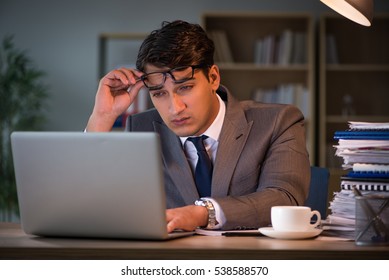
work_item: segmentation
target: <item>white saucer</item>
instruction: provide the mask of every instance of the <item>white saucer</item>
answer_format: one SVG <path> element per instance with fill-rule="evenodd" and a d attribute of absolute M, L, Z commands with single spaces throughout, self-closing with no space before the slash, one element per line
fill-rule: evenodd
<path fill-rule="evenodd" d="M 276 231 L 271 227 L 265 227 L 257 229 L 261 232 L 261 233 L 269 237 L 280 239 L 303 239 L 316 237 L 318 235 L 322 232 L 322 229 L 319 229 L 315 228 L 311 230 L 302 232 L 286 232 Z"/>

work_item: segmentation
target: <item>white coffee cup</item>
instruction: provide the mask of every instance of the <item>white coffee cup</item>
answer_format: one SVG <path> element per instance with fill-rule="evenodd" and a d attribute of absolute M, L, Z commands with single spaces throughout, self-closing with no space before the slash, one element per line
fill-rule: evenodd
<path fill-rule="evenodd" d="M 271 218 L 272 226 L 275 231 L 286 232 L 284 231 L 302 232 L 309 231 L 313 229 L 321 223 L 321 217 L 320 213 L 316 210 L 312 211 L 310 207 L 300 206 L 275 206 L 271 208 Z M 312 224 L 311 219 L 314 215 L 318 216 L 316 222 Z"/>

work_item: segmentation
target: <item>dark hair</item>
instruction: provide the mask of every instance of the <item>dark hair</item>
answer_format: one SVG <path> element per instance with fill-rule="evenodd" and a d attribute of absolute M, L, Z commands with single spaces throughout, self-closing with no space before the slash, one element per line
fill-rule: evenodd
<path fill-rule="evenodd" d="M 143 42 L 139 50 L 136 65 L 137 68 L 143 72 L 146 64 L 151 64 L 157 67 L 163 67 L 174 68 L 180 66 L 198 65 L 202 64 L 212 66 L 214 63 L 213 57 L 215 48 L 213 42 L 207 35 L 200 25 L 196 24 L 192 24 L 181 20 L 170 22 L 163 22 L 161 28 L 153 31 L 148 36 Z"/>

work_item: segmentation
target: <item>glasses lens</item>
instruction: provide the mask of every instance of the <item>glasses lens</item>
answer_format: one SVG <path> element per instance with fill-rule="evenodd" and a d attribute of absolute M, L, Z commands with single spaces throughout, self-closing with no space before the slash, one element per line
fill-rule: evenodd
<path fill-rule="evenodd" d="M 152 73 L 144 75 L 142 79 L 145 85 L 150 89 L 161 87 L 164 83 L 165 77 L 165 73 Z"/>
<path fill-rule="evenodd" d="M 193 78 L 193 72 L 194 72 L 192 67 L 190 67 L 184 66 L 186 67 L 181 67 L 172 69 L 170 72 L 170 73 L 177 84 L 178 83 L 183 82 Z"/>

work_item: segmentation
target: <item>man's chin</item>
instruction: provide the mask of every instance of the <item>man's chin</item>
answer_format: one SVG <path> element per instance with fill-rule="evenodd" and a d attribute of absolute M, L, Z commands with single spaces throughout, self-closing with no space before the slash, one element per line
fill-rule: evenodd
<path fill-rule="evenodd" d="M 191 129 L 187 127 L 179 127 L 181 128 L 173 127 L 175 128 L 170 127 L 170 128 L 177 136 L 182 137 L 186 137 L 196 135 L 197 131 L 193 129 Z"/>

